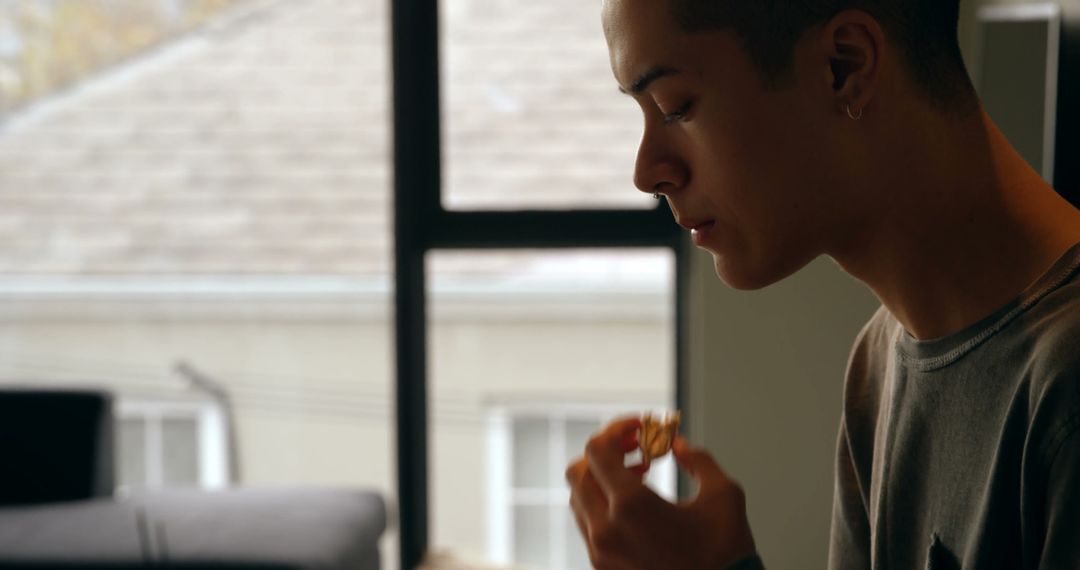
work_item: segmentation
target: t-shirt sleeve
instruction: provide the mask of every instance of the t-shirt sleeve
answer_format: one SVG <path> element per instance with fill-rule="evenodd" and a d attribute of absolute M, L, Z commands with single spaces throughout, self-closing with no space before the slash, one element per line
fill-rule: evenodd
<path fill-rule="evenodd" d="M 865 570 L 870 568 L 870 534 L 867 510 L 861 494 L 847 435 L 846 418 L 842 416 L 837 445 L 833 507 L 832 512 L 828 566 L 828 570 Z"/>
<path fill-rule="evenodd" d="M 1080 413 L 1062 427 L 1053 444 L 1053 453 L 1048 474 L 1046 494 L 1046 532 L 1039 570 L 1074 570 L 1080 562 Z"/>

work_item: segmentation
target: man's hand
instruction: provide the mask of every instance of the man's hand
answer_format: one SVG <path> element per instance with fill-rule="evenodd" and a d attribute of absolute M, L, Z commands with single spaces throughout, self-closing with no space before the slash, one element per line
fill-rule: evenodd
<path fill-rule="evenodd" d="M 683 437 L 676 437 L 673 449 L 677 463 L 699 482 L 698 494 L 689 501 L 672 505 L 643 484 L 644 466 L 624 467 L 625 455 L 637 447 L 637 431 L 641 422 L 636 417 L 613 422 L 588 442 L 585 455 L 572 463 L 565 472 L 571 491 L 570 503 L 580 530 L 585 539 L 593 566 L 600 570 L 719 570 L 756 550 L 746 516 L 745 499 L 742 489 L 724 473 L 707 452 L 690 447 Z"/>

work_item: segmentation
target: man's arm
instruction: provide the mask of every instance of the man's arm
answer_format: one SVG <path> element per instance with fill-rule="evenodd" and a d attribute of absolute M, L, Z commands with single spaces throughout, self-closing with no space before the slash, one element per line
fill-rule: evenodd
<path fill-rule="evenodd" d="M 1039 570 L 1060 570 L 1075 569 L 1080 562 L 1080 412 L 1077 412 L 1060 430 L 1052 442 L 1046 493 L 1046 511 L 1047 515 L 1046 534 L 1039 566 Z"/>
<path fill-rule="evenodd" d="M 846 415 L 842 415 L 838 435 L 830 542 L 828 570 L 865 570 L 870 568 L 870 530 L 867 510 L 861 494 L 847 435 Z"/>

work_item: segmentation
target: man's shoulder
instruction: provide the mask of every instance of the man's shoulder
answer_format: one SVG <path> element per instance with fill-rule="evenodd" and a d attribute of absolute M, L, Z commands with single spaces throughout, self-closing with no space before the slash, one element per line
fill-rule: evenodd
<path fill-rule="evenodd" d="M 881 305 L 864 325 L 856 337 L 850 352 L 848 371 L 849 377 L 855 367 L 856 369 L 875 364 L 885 364 L 879 361 L 886 353 L 891 340 L 895 340 L 896 329 L 898 323 L 885 306 Z"/>
<path fill-rule="evenodd" d="M 1033 416 L 1052 416 L 1054 424 L 1080 417 L 1080 274 L 1049 294 L 1029 310 L 1020 324 L 1023 345 L 1027 347 L 1025 371 L 1030 383 L 1030 403 Z"/>
<path fill-rule="evenodd" d="M 1080 275 L 1076 275 L 1068 282 L 1048 294 L 1029 310 L 1019 324 L 1021 328 L 1019 332 L 1030 349 L 1030 365 L 1035 378 L 1051 378 L 1065 376 L 1080 378 Z"/>
<path fill-rule="evenodd" d="M 1024 374 L 1028 381 L 1028 398 L 1030 425 L 1028 437 L 1048 466 L 1065 436 L 1080 425 L 1080 275 L 1075 275 L 1071 280 L 1053 291 L 1028 311 L 1022 323 L 1023 342 L 1027 348 Z"/>
<path fill-rule="evenodd" d="M 865 324 L 856 338 L 856 345 L 869 343 L 880 342 L 887 334 L 887 330 L 896 324 L 896 320 L 884 305 L 880 305 L 876 311 Z"/>
<path fill-rule="evenodd" d="M 867 322 L 856 337 L 849 356 L 844 384 L 845 408 L 861 403 L 865 405 L 877 399 L 880 386 L 880 378 L 884 376 L 890 351 L 889 347 L 895 340 L 896 328 L 899 324 L 883 304 Z"/>

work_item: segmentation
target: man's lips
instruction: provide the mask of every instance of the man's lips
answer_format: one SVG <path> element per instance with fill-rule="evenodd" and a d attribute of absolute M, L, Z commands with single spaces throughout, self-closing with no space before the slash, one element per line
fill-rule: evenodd
<path fill-rule="evenodd" d="M 677 219 L 677 223 L 690 231 L 694 244 L 702 248 L 710 236 L 715 225 L 715 220 L 703 219 L 689 220 Z"/>
<path fill-rule="evenodd" d="M 715 220 L 679 220 L 677 223 L 684 228 L 688 230 L 698 230 L 711 225 L 715 224 Z"/>

